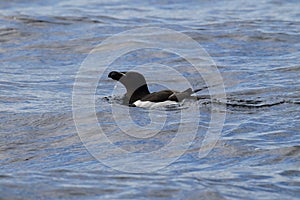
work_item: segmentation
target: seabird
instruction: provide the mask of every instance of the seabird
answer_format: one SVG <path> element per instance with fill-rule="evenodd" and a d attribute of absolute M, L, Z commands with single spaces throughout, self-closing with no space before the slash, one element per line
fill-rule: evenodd
<path fill-rule="evenodd" d="M 170 90 L 164 90 L 157 92 L 150 93 L 145 79 L 143 75 L 135 71 L 122 72 L 112 71 L 108 75 L 108 77 L 114 80 L 118 81 L 124 85 L 126 89 L 126 93 L 124 99 L 124 104 L 135 107 L 146 107 L 151 108 L 159 106 L 176 105 L 183 100 L 187 98 L 192 98 L 191 94 L 192 94 L 201 90 L 205 88 L 192 91 L 191 87 L 181 92 Z"/>

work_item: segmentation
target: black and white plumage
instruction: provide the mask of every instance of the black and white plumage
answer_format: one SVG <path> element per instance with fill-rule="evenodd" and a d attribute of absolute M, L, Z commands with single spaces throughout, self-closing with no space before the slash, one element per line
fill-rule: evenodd
<path fill-rule="evenodd" d="M 143 75 L 139 73 L 134 71 L 122 72 L 113 71 L 109 73 L 108 77 L 112 79 L 120 82 L 124 85 L 126 89 L 126 93 L 124 99 L 124 103 L 131 106 L 142 107 L 149 107 L 151 108 L 159 106 L 175 105 L 187 98 L 191 97 L 191 94 L 201 90 L 194 91 L 190 88 L 182 92 L 179 92 L 171 90 L 164 90 L 157 92 L 150 93 L 145 79 Z"/>

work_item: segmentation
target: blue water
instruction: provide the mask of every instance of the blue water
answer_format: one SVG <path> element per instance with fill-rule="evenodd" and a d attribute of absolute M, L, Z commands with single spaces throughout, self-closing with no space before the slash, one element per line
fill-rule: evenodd
<path fill-rule="evenodd" d="M 300 78 L 300 1 L 265 0 L 261 1 L 192 1 L 187 3 L 183 1 L 93 1 L 73 0 L 51 1 L 10 1 L 0 2 L 0 199 L 234 199 L 300 199 Z M 118 112 L 129 109 L 120 103 L 124 88 L 106 77 L 110 70 L 124 71 L 143 65 L 149 70 L 145 72 L 146 79 L 151 82 L 150 88 L 153 92 L 165 86 L 180 90 L 186 89 L 186 83 L 167 70 L 167 66 L 180 72 L 194 88 L 204 87 L 205 81 L 192 68 L 191 64 L 181 57 L 158 48 L 141 49 L 121 56 L 109 66 L 98 65 L 104 76 L 100 76 L 95 91 L 95 106 L 87 104 L 80 105 L 80 128 L 74 118 L 74 84 L 80 88 L 80 97 L 85 98 L 94 83 L 95 70 L 88 70 L 78 81 L 78 73 L 92 50 L 104 40 L 122 32 L 145 27 L 166 28 L 189 36 L 204 48 L 216 65 L 222 77 L 226 93 L 226 99 L 210 99 L 207 89 L 199 93 L 203 98 L 196 102 L 188 101 L 178 108 L 148 110 L 137 108 L 129 108 L 130 120 L 123 112 L 117 124 L 112 111 L 115 107 Z M 226 118 L 216 142 L 205 140 L 212 116 L 220 116 L 225 113 Z M 157 38 L 157 45 L 179 43 L 178 38 L 141 32 L 142 37 Z M 99 53 L 98 59 L 107 60 L 121 48 L 119 40 L 107 48 L 108 55 Z M 172 146 L 172 151 L 166 152 L 159 151 L 177 138 L 179 142 Z M 106 136 L 115 146 L 106 142 L 99 135 L 98 124 Z M 125 40 L 125 46 L 142 40 Z M 188 130 L 199 116 L 196 129 Z M 202 150 L 209 150 L 207 156 L 198 156 Z M 95 117 L 86 112 L 91 108 L 95 110 Z M 186 113 L 182 122 L 178 123 L 182 113 Z M 171 163 L 164 165 L 169 158 L 175 158 Z M 184 129 L 180 134 L 176 134 L 181 125 Z M 191 50 L 187 55 L 192 59 L 194 54 Z M 136 126 L 143 127 L 143 131 L 136 131 Z M 78 133 L 79 129 L 85 131 L 86 136 Z M 117 152 L 116 147 L 123 149 L 125 153 Z M 152 115 L 156 121 L 151 124 Z M 123 127 L 130 135 L 124 134 Z M 91 63 L 96 66 L 99 61 Z M 166 120 L 163 126 L 160 122 Z"/>

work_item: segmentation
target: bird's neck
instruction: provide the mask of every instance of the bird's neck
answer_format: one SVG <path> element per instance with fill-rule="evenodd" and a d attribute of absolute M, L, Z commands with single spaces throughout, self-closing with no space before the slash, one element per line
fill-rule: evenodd
<path fill-rule="evenodd" d="M 149 94 L 150 94 L 147 84 L 146 84 L 142 85 L 142 86 L 138 88 L 132 93 L 130 94 L 127 90 L 126 97 L 128 100 L 129 101 L 128 104 L 131 104 L 138 100 L 142 99 L 145 96 Z"/>

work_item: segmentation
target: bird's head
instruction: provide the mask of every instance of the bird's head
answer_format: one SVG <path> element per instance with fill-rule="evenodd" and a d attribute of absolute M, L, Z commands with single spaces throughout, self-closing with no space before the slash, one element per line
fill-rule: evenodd
<path fill-rule="evenodd" d="M 139 88 L 143 87 L 147 88 L 147 92 L 149 93 L 146 81 L 143 75 L 139 73 L 134 71 L 122 72 L 113 71 L 108 74 L 108 77 L 114 80 L 118 81 L 124 85 L 127 91 L 126 95 L 129 97 Z"/>

